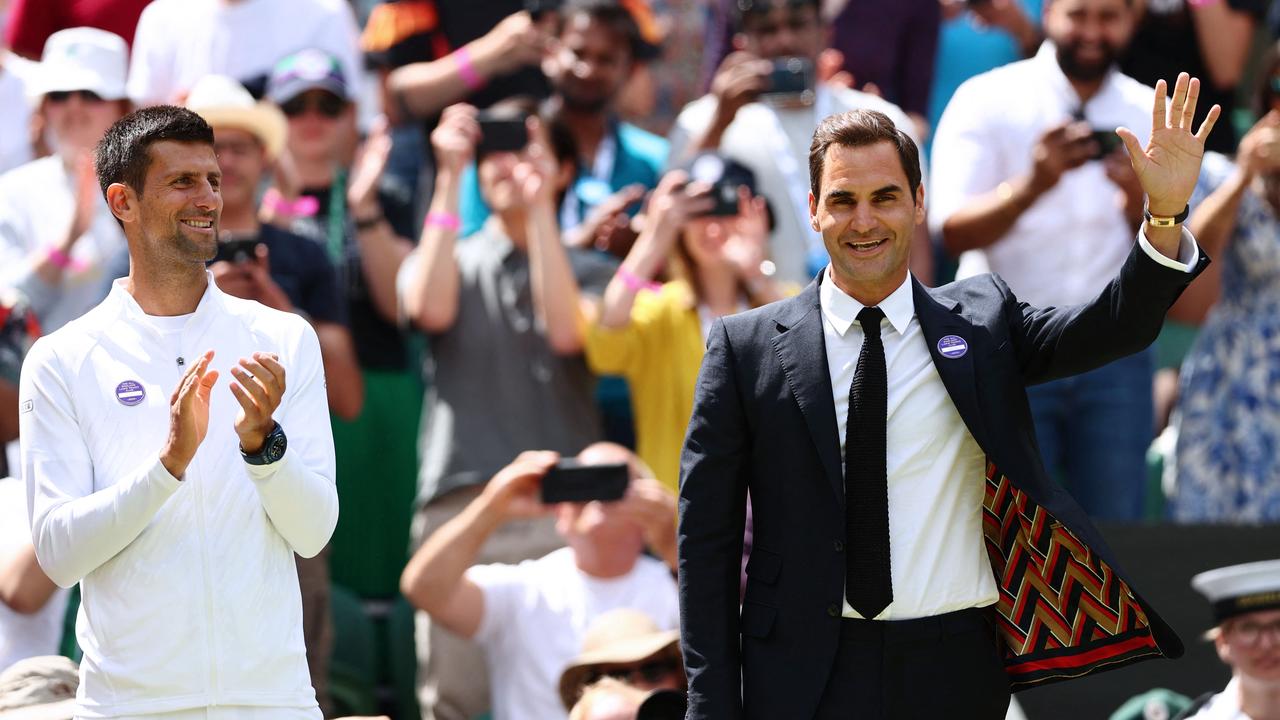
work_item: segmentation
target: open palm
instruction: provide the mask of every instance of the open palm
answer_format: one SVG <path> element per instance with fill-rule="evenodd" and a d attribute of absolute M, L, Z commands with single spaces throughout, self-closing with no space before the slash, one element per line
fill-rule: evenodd
<path fill-rule="evenodd" d="M 1156 83 L 1153 107 L 1151 139 L 1145 151 L 1131 130 L 1122 127 L 1117 130 L 1125 145 L 1153 215 L 1177 215 L 1185 207 L 1194 189 L 1198 177 L 1206 140 L 1221 112 L 1220 106 L 1213 105 L 1198 131 L 1193 132 L 1193 121 L 1200 88 L 1200 81 L 1182 72 L 1177 78 L 1171 103 L 1166 101 L 1167 85 L 1163 79 Z"/>

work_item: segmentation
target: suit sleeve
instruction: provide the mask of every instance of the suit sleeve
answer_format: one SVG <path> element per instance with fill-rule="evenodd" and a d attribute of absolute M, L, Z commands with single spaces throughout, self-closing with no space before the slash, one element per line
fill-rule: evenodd
<path fill-rule="evenodd" d="M 735 358 L 723 320 L 717 322 L 709 335 L 708 347 L 697 382 L 692 415 L 682 455 L 678 540 L 681 637 L 689 688 L 689 718 L 737 719 L 742 715 L 739 640 L 739 578 L 747 492 L 746 467 L 751 445 L 741 397 L 736 383 Z"/>
<path fill-rule="evenodd" d="M 1018 300 L 999 276 L 991 276 L 1005 301 L 1005 316 L 1010 324 L 1010 333 L 1025 383 L 1035 384 L 1085 372 L 1146 348 L 1155 340 L 1161 329 L 1166 314 L 1185 288 L 1209 264 L 1209 259 L 1195 247 L 1188 231 L 1183 229 L 1183 248 L 1191 241 L 1193 264 L 1186 270 L 1155 261 L 1139 243 L 1135 244 L 1119 273 L 1093 301 L 1079 306 L 1038 309 Z"/>
<path fill-rule="evenodd" d="M 246 464 L 247 472 L 254 482 L 262 504 L 272 524 L 298 555 L 307 558 L 317 555 L 328 542 L 336 526 L 338 514 L 338 500 L 335 481 L 335 455 L 318 340 L 313 329 L 299 317 L 293 320 L 302 326 L 293 368 L 286 368 L 286 398 L 289 406 L 277 417 L 289 440 L 284 457 L 278 462 L 261 466 Z"/>

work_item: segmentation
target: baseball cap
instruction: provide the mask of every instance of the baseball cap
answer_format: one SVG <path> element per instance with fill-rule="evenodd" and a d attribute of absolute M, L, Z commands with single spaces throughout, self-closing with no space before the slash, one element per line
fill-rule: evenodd
<path fill-rule="evenodd" d="M 282 104 L 309 90 L 318 89 L 326 90 L 345 100 L 350 100 L 348 86 L 340 60 L 328 52 L 312 48 L 302 50 L 285 57 L 274 66 L 267 82 L 265 97 L 277 104 Z"/>

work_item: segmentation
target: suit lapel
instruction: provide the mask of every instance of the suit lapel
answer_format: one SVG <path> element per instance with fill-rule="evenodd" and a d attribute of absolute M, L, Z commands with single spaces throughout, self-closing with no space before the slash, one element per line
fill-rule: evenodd
<path fill-rule="evenodd" d="M 963 421 L 981 447 L 986 448 L 985 440 L 986 436 L 977 394 L 974 360 L 975 350 L 971 342 L 977 337 L 973 325 L 956 312 L 959 304 L 953 301 L 940 302 L 923 286 L 913 278 L 913 295 L 916 314 L 936 369 Z M 963 344 L 964 352 L 958 352 L 961 345 L 956 339 Z"/>
<path fill-rule="evenodd" d="M 844 493 L 838 431 L 818 298 L 818 285 L 816 280 L 792 300 L 782 303 L 775 319 L 778 333 L 771 339 L 791 390 L 801 411 L 835 496 L 843 508 Z"/>

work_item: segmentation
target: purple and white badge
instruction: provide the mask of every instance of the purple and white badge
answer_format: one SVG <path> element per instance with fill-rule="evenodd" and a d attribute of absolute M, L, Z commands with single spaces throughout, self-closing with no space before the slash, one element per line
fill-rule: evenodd
<path fill-rule="evenodd" d="M 943 356 L 950 359 L 956 359 L 965 355 L 968 349 L 966 341 L 961 337 L 954 335 L 948 335 L 943 337 L 938 341 L 937 346 L 939 353 Z"/>
<path fill-rule="evenodd" d="M 120 403 L 126 406 L 135 406 L 141 403 L 145 398 L 145 389 L 138 381 L 126 380 L 117 386 L 115 392 L 117 398 Z"/>

